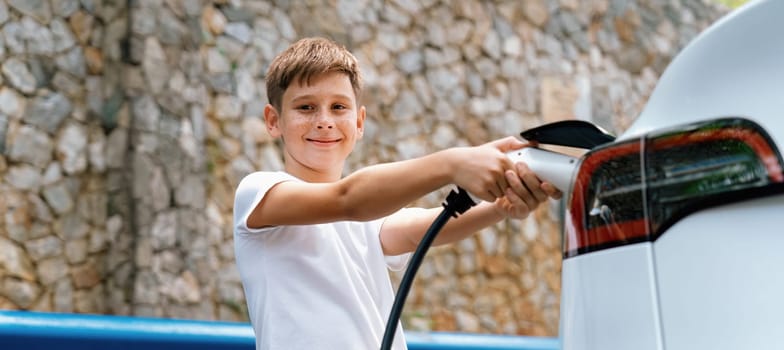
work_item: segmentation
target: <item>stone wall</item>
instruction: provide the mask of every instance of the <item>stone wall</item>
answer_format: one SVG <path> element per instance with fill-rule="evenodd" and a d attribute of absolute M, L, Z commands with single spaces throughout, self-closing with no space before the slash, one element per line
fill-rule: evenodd
<path fill-rule="evenodd" d="M 274 56 L 297 38 L 314 35 L 332 37 L 357 54 L 365 74 L 368 117 L 366 135 L 347 165 L 347 173 L 367 164 L 411 158 L 447 147 L 478 144 L 546 122 L 568 118 L 589 119 L 616 133 L 625 129 L 638 113 L 672 55 L 725 10 L 699 1 L 526 0 L 520 1 L 355 0 L 291 1 L 213 0 L 0 0 L 0 149 L 0 308 L 246 321 L 244 297 L 233 259 L 231 217 L 233 190 L 244 175 L 259 169 L 282 169 L 280 145 L 266 135 L 261 117 L 265 103 L 264 72 Z M 408 329 L 554 335 L 557 331 L 560 260 L 559 204 L 554 201 L 523 221 L 503 222 L 453 246 L 433 248 L 424 263 L 407 304 L 403 319 Z M 438 190 L 415 205 L 438 206 L 446 193 Z"/>

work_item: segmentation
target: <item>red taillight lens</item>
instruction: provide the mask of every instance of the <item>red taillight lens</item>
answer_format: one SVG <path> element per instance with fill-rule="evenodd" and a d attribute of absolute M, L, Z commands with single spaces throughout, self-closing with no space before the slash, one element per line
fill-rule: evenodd
<path fill-rule="evenodd" d="M 568 208 L 564 244 L 564 259 L 584 253 L 627 244 L 654 240 L 668 227 L 682 217 L 698 209 L 728 202 L 716 200 L 720 195 L 722 199 L 733 197 L 742 198 L 731 194 L 746 193 L 774 184 L 784 183 L 781 158 L 768 135 L 757 124 L 745 119 L 731 118 L 693 124 L 646 136 L 642 138 L 614 144 L 590 152 L 584 156 L 576 177 Z"/>

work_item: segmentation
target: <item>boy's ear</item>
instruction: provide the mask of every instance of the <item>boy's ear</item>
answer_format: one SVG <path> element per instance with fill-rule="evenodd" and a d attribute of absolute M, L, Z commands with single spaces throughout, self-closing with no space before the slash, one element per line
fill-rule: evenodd
<path fill-rule="evenodd" d="M 360 108 L 357 115 L 357 135 L 358 139 L 361 139 L 363 135 L 364 131 L 364 123 L 366 115 L 366 110 L 365 106 L 360 106 Z"/>
<path fill-rule="evenodd" d="M 267 104 L 264 109 L 264 117 L 265 123 L 267 130 L 271 137 L 276 138 L 281 136 L 281 132 L 279 124 L 280 120 L 280 116 L 275 107 L 270 104 Z"/>

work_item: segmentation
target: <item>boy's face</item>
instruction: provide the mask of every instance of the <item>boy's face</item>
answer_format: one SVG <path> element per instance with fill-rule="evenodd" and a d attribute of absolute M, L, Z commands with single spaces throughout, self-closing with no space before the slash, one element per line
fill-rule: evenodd
<path fill-rule="evenodd" d="M 342 172 L 344 161 L 351 152 L 357 140 L 362 137 L 366 109 L 358 106 L 353 88 L 347 75 L 335 72 L 312 77 L 310 84 L 300 84 L 299 79 L 295 79 L 283 94 L 279 111 L 270 105 L 265 107 L 265 120 L 270 136 L 283 138 L 285 149 L 285 164 L 286 170 L 296 176 L 307 179 L 317 176 L 328 176 L 327 180 L 338 180 Z"/>

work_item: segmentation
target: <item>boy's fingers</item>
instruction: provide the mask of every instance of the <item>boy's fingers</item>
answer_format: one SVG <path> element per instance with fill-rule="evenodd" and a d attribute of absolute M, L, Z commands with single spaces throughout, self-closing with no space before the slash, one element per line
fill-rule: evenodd
<path fill-rule="evenodd" d="M 513 170 L 507 170 L 505 173 L 509 186 L 509 188 L 516 197 L 520 197 L 524 195 L 527 191 L 521 180 L 518 176 L 517 172 Z"/>
<path fill-rule="evenodd" d="M 541 202 L 547 200 L 548 194 L 541 187 L 542 183 L 535 173 L 531 171 L 525 163 L 519 162 L 515 164 L 519 176 L 524 184 L 528 190 L 529 194 L 534 197 L 537 202 Z"/>
<path fill-rule="evenodd" d="M 562 197 L 563 193 L 550 183 L 546 182 L 543 182 L 541 188 L 546 192 L 548 196 L 554 199 L 559 199 Z"/>
<path fill-rule="evenodd" d="M 541 202 L 545 201 L 548 197 L 547 193 L 541 188 L 541 181 L 537 178 L 535 174 L 530 172 L 522 175 L 524 185 L 528 188 L 531 195 L 537 202 Z"/>
<path fill-rule="evenodd" d="M 513 213 L 519 216 L 524 215 L 530 211 L 530 208 L 525 201 L 523 201 L 511 188 L 507 188 L 506 197 L 508 201 L 511 206 L 510 210 L 515 212 Z"/>
<path fill-rule="evenodd" d="M 508 152 L 517 149 L 519 149 L 527 145 L 527 144 L 512 136 L 504 138 L 491 142 L 491 144 L 501 151 L 504 152 Z"/>
<path fill-rule="evenodd" d="M 515 181 L 510 179 L 510 183 L 511 194 L 512 198 L 515 198 L 524 203 L 529 210 L 535 208 L 538 204 L 538 200 L 534 196 L 524 181 L 522 181 L 514 171 L 508 171 L 507 174 L 508 177 L 516 177 Z M 507 196 L 510 196 L 509 191 Z"/>

